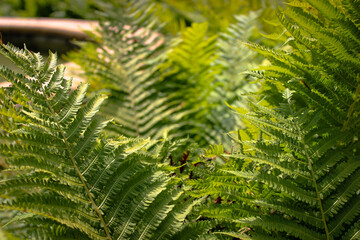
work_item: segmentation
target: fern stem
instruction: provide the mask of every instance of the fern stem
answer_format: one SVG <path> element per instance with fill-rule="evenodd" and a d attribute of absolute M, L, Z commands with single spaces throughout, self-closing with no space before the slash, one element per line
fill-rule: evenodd
<path fill-rule="evenodd" d="M 45 95 L 45 91 L 43 88 L 46 103 L 59 129 L 60 133 L 62 137 L 71 160 L 76 171 L 88 196 L 90 201 L 98 215 L 100 220 L 103 225 L 104 230 L 108 239 L 108 240 L 112 240 L 110 233 L 99 209 L 91 195 L 91 194 L 86 184 L 86 182 L 79 168 L 78 168 L 74 158 L 71 151 L 69 143 L 61 126 L 57 118 L 56 119 L 56 114 L 49 102 L 47 96 Z"/>
<path fill-rule="evenodd" d="M 315 177 L 314 171 L 310 160 L 310 156 L 308 154 L 306 150 L 305 152 L 306 156 L 308 160 L 310 171 L 311 169 L 312 178 L 316 192 L 318 200 L 321 213 L 322 219 L 324 226 L 327 239 L 328 240 L 330 240 L 330 234 L 327 225 L 325 217 L 325 212 L 323 208 L 322 203 L 320 196 L 320 193 L 318 189 L 317 183 Z M 305 146 L 305 144 L 304 140 L 301 135 L 303 145 Z"/>
<path fill-rule="evenodd" d="M 325 211 L 324 211 L 317 182 L 316 181 L 315 175 L 311 161 L 311 157 L 309 155 L 308 150 L 307 152 L 308 146 L 305 142 L 303 135 L 299 126 L 295 120 L 293 120 L 294 123 L 296 127 L 300 138 L 305 150 L 305 154 L 308 162 L 308 165 L 310 169 L 312 177 L 312 179 L 315 189 L 318 201 L 321 214 L 321 216 L 325 231 L 327 240 L 330 240 L 330 234 L 328 229 L 326 220 L 325 215 Z M 291 105 L 290 99 L 288 99 L 288 102 L 289 106 L 292 116 L 295 116 L 292 108 Z"/>

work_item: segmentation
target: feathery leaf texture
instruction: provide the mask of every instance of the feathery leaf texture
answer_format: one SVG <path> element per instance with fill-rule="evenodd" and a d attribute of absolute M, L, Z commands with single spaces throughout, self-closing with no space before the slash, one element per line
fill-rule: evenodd
<path fill-rule="evenodd" d="M 161 61 L 161 50 L 164 46 L 163 37 L 155 32 L 152 28 L 152 23 L 139 25 L 133 24 L 127 24 L 119 22 L 101 22 L 101 26 L 97 31 L 101 38 L 98 43 L 86 43 L 79 52 L 72 53 L 69 57 L 81 66 L 85 71 L 93 90 L 100 90 L 110 97 L 101 109 L 101 115 L 114 119 L 117 125 L 109 125 L 107 129 L 116 134 L 120 134 L 130 137 L 151 137 L 155 139 L 159 138 L 163 135 L 165 124 L 161 124 L 173 110 L 168 105 L 168 98 L 158 90 L 158 84 L 159 74 L 157 66 Z"/>
<path fill-rule="evenodd" d="M 101 109 L 101 114 L 114 119 L 120 126 L 110 125 L 106 128 L 124 136 L 133 137 L 138 136 L 156 139 L 166 135 L 170 138 L 180 139 L 188 137 L 201 146 L 223 142 L 228 148 L 231 140 L 224 134 L 242 123 L 235 115 L 231 115 L 225 103 L 242 102 L 237 100 L 236 93 L 247 93 L 257 90 L 258 86 L 254 84 L 248 84 L 248 76 L 242 74 L 247 66 L 244 61 L 256 62 L 253 53 L 239 41 L 239 35 L 243 41 L 247 41 L 252 34 L 258 14 L 253 12 L 250 17 L 242 16 L 237 16 L 237 24 L 232 25 L 226 34 L 221 37 L 213 34 L 209 36 L 208 23 L 195 23 L 191 26 L 184 29 L 179 36 L 172 39 L 159 35 L 161 28 L 156 27 L 152 5 L 146 0 L 140 9 L 134 10 L 140 1 L 135 1 L 120 8 L 125 12 L 119 21 L 114 20 L 105 22 L 98 31 L 102 38 L 96 37 L 99 43 L 88 43 L 82 46 L 82 49 L 69 55 L 69 59 L 73 60 L 82 66 L 92 86 L 97 90 L 105 88 L 105 94 L 109 95 L 109 99 Z M 231 50 L 235 44 L 236 51 Z"/>
<path fill-rule="evenodd" d="M 19 74 L 14 74 L 3 66 L 1 75 L 11 82 L 12 86 L 1 90 L 5 95 L 1 97 L 1 118 L 7 120 L 8 125 L 1 125 L 0 134 L 1 138 L 0 153 L 7 166 L 1 173 L 0 188 L 0 208 L 2 225 L 8 222 L 3 228 L 23 238 L 48 239 L 174 239 L 182 231 L 189 231 L 192 239 L 196 239 L 206 233 L 214 224 L 207 221 L 191 221 L 186 218 L 193 207 L 201 201 L 186 197 L 175 178 L 171 178 L 169 170 L 159 162 L 161 152 L 167 152 L 160 148 L 153 148 L 154 143 L 148 140 L 120 137 L 112 139 L 105 138 L 101 133 L 109 121 L 103 120 L 97 113 L 106 96 L 96 95 L 90 99 L 85 99 L 87 85 L 81 85 L 75 90 L 71 92 L 71 79 L 64 78 L 65 68 L 56 64 L 57 55 L 50 52 L 48 60 L 44 63 L 40 54 L 31 52 L 26 49 L 20 50 L 9 44 L 0 46 L 0 51 L 24 71 Z"/>
<path fill-rule="evenodd" d="M 252 137 L 248 139 L 242 139 L 243 131 L 237 136 L 238 148 L 231 153 L 222 153 L 219 157 L 229 159 L 224 165 L 215 166 L 210 175 L 203 174 L 203 170 L 197 170 L 199 178 L 188 182 L 193 188 L 193 195 L 197 197 L 208 195 L 213 198 L 221 197 L 203 209 L 205 216 L 222 219 L 238 224 L 238 227 L 249 227 L 253 230 L 245 233 L 255 239 L 265 232 L 268 237 L 299 239 L 357 239 L 359 235 L 360 197 L 359 176 L 360 172 L 359 153 L 359 124 L 358 115 L 360 108 L 359 100 L 360 86 L 359 81 L 360 67 L 359 56 L 360 52 L 359 1 L 341 1 L 335 6 L 332 1 L 324 0 L 292 1 L 288 8 L 279 13 L 280 21 L 286 29 L 284 33 L 288 40 L 282 49 L 274 50 L 252 43 L 246 45 L 263 55 L 271 62 L 271 66 L 261 67 L 254 75 L 279 85 L 284 90 L 282 100 L 278 101 L 279 92 L 273 91 L 265 97 L 273 104 L 277 100 L 276 108 L 271 108 L 263 101 L 249 101 L 252 110 L 247 112 L 234 106 L 251 131 Z M 239 198 L 246 187 L 242 186 L 241 182 L 250 185 L 260 184 L 261 191 L 252 191 L 253 195 L 247 194 L 248 198 Z M 240 209 L 238 215 L 233 214 L 234 209 Z M 263 188 L 269 190 L 265 196 Z"/>
<path fill-rule="evenodd" d="M 190 136 L 201 146 L 206 146 L 210 144 L 223 143 L 228 149 L 230 146 L 230 138 L 223 134 L 230 131 L 243 123 L 234 115 L 230 114 L 228 107 L 225 103 L 236 103 L 242 106 L 244 101 L 240 99 L 240 94 L 249 93 L 258 89 L 257 84 L 249 84 L 249 80 L 244 73 L 249 65 L 255 65 L 257 61 L 254 54 L 242 44 L 241 40 L 248 41 L 256 24 L 258 13 L 251 13 L 251 16 L 240 15 L 236 17 L 236 23 L 231 25 L 226 32 L 220 35 L 208 35 L 208 23 L 195 23 L 183 30 L 178 42 L 174 40 L 174 45 L 168 52 L 167 58 L 162 66 L 164 88 L 174 103 L 181 107 L 171 115 L 171 120 L 178 126 L 169 131 L 169 136 L 183 137 Z"/>

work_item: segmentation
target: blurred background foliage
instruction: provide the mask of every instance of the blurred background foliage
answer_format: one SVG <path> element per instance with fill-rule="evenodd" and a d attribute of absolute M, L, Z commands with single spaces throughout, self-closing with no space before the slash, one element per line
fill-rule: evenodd
<path fill-rule="evenodd" d="M 195 22 L 208 22 L 210 33 L 224 32 L 230 24 L 236 22 L 234 15 L 246 14 L 250 11 L 262 10 L 259 20 L 261 24 L 260 30 L 267 32 L 274 32 L 274 25 L 268 22 L 269 19 L 274 19 L 274 9 L 278 6 L 283 6 L 283 1 L 277 0 L 195 0 L 143 0 L 144 4 L 150 3 L 154 5 L 154 11 L 160 22 L 164 24 L 163 31 L 174 35 L 183 30 Z M 1 0 L 0 5 L 0 16 L 30 17 L 44 17 L 67 18 L 90 19 L 98 19 L 103 16 L 100 12 L 110 10 L 105 6 L 111 6 L 113 11 L 120 14 L 122 9 L 128 2 L 123 0 L 120 1 L 110 0 L 18 0 Z M 255 34 L 254 39 L 259 38 Z"/>
<path fill-rule="evenodd" d="M 167 23 L 165 27 L 166 31 L 175 34 L 183 29 L 187 26 L 189 26 L 194 22 L 208 22 L 210 32 L 212 33 L 223 32 L 228 28 L 230 24 L 236 22 L 235 15 L 243 14 L 247 14 L 248 12 L 262 9 L 264 10 L 261 17 L 271 17 L 274 12 L 269 9 L 273 9 L 276 6 L 274 2 L 259 0 L 250 1 L 238 0 L 223 0 L 219 1 L 213 0 L 186 0 L 182 1 L 170 0 L 159 0 L 154 2 L 159 6 L 155 8 L 161 22 Z M 266 27 L 270 27 L 268 24 Z"/>
<path fill-rule="evenodd" d="M 250 41 L 275 46 L 278 41 L 276 37 L 266 40 L 262 35 L 282 35 L 276 22 L 267 20 L 275 18 L 275 2 L 265 1 L 234 1 L 194 0 L 177 1 L 167 0 L 158 1 L 150 0 L 114 1 L 96 1 L 97 17 L 100 21 L 100 28 L 95 32 L 88 32 L 96 42 L 79 43 L 80 49 L 67 55 L 67 60 L 77 63 L 84 71 L 84 76 L 91 84 L 91 91 L 104 91 L 111 97 L 100 111 L 105 117 L 114 119 L 118 124 L 108 128 L 110 134 L 120 134 L 131 137 L 141 136 L 157 139 L 166 135 L 170 138 L 190 138 L 201 146 L 222 142 L 228 150 L 231 145 L 231 139 L 225 134 L 244 125 L 237 115 L 232 114 L 227 104 L 237 107 L 245 107 L 249 96 L 260 90 L 260 85 L 245 71 L 260 65 L 265 60 L 245 46 L 244 42 Z M 160 42 L 156 47 L 151 42 Z M 154 35 L 156 40 L 150 40 Z"/>
<path fill-rule="evenodd" d="M 0 7 L 0 15 L 3 16 L 26 17 L 48 17 L 67 18 L 71 18 L 90 19 L 94 17 L 93 13 L 96 8 L 96 6 L 92 0 L 1 0 Z"/>
<path fill-rule="evenodd" d="M 65 61 L 74 62 L 81 67 L 83 73 L 81 77 L 91 83 L 91 92 L 104 91 L 110 96 L 105 107 L 101 109 L 101 114 L 114 119 L 116 123 L 108 128 L 110 134 L 120 134 L 131 137 L 141 136 L 157 139 L 167 135 L 171 138 L 183 138 L 189 137 L 201 146 L 222 142 L 227 149 L 231 144 L 231 139 L 225 134 L 232 130 L 245 127 L 240 118 L 230 110 L 226 104 L 236 107 L 247 107 L 247 99 L 262 88 L 270 88 L 257 82 L 246 71 L 264 63 L 264 58 L 258 55 L 245 46 L 244 42 L 260 43 L 269 47 L 277 47 L 283 31 L 277 19 L 275 8 L 284 5 L 284 1 L 276 0 L 147 0 L 51 0 L 31 0 L 27 1 L 15 0 L 2 0 L 0 7 L 0 13 L 4 16 L 75 18 L 98 20 L 100 25 L 99 29 L 87 33 L 95 40 L 91 42 L 78 42 L 79 49 L 66 54 Z M 155 35 L 159 45 L 148 44 Z"/>

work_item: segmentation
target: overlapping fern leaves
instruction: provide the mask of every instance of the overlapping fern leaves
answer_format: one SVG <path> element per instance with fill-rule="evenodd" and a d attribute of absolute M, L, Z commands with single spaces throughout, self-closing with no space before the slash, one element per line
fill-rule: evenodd
<path fill-rule="evenodd" d="M 215 82 L 215 76 L 220 70 L 220 66 L 214 62 L 217 57 L 216 35 L 209 37 L 207 35 L 207 23 L 195 23 L 190 27 L 185 29 L 179 39 L 179 43 L 169 51 L 166 61 L 161 67 L 163 70 L 162 81 L 167 84 L 164 90 L 175 103 L 181 107 L 171 116 L 171 120 L 175 126 L 169 134 L 175 136 L 181 134 L 180 137 L 186 137 L 187 135 L 194 139 L 198 144 L 203 145 L 211 143 L 215 143 L 215 139 L 224 140 L 222 136 L 225 131 L 220 124 L 216 124 L 212 118 L 211 109 L 215 108 L 217 103 L 212 101 L 210 97 L 216 87 Z"/>
<path fill-rule="evenodd" d="M 123 15 L 124 21 L 101 21 L 101 26 L 97 33 L 101 36 L 98 43 L 88 43 L 82 46 L 82 51 L 70 54 L 70 58 L 79 64 L 85 71 L 87 77 L 95 90 L 105 90 L 109 96 L 109 99 L 102 109 L 100 114 L 114 119 L 120 127 L 109 126 L 109 129 L 118 133 L 131 137 L 137 136 L 158 138 L 162 136 L 164 126 L 166 125 L 161 123 L 171 111 L 166 104 L 167 99 L 157 90 L 156 86 L 159 75 L 157 67 L 159 63 L 159 55 L 163 46 L 163 41 L 161 36 L 152 30 L 153 24 L 150 17 L 142 16 L 135 18 L 137 4 L 132 3 L 129 7 L 123 9 L 127 10 Z M 141 15 L 150 11 L 146 7 L 147 11 L 140 11 Z"/>
<path fill-rule="evenodd" d="M 149 2 L 145 2 L 140 6 L 138 1 L 133 1 L 122 6 L 124 16 L 115 21 L 111 10 L 105 10 L 111 13 L 108 19 L 103 19 L 103 25 L 99 31 L 101 37 L 98 44 L 85 44 L 78 53 L 73 53 L 68 57 L 82 66 L 95 89 L 107 89 L 110 96 L 108 101 L 102 109 L 101 114 L 114 118 L 120 127 L 112 125 L 107 128 L 127 136 L 149 136 L 156 139 L 167 133 L 170 138 L 184 138 L 189 137 L 202 146 L 219 142 L 229 145 L 229 140 L 225 133 L 233 129 L 240 121 L 229 113 L 225 102 L 233 102 L 238 100 L 235 94 L 241 92 L 246 93 L 256 88 L 249 87 L 245 78 L 241 73 L 246 67 L 244 62 L 235 63 L 238 59 L 247 60 L 253 60 L 249 50 L 244 47 L 238 39 L 241 34 L 241 40 L 247 40 L 251 34 L 258 15 L 253 13 L 250 17 L 242 16 L 238 17 L 238 23 L 229 29 L 229 34 L 224 34 L 221 41 L 218 35 L 210 34 L 206 23 L 196 23 L 182 31 L 181 35 L 172 40 L 157 34 L 162 30 L 155 26 L 154 10 Z M 231 51 L 231 46 L 235 44 L 237 51 Z M 233 76 L 237 79 L 229 80 Z M 229 94 L 230 90 L 236 93 Z M 165 43 L 160 42 L 165 39 Z"/>
<path fill-rule="evenodd" d="M 257 89 L 257 85 L 253 84 L 248 84 L 248 81 L 246 81 L 244 72 L 254 67 L 255 61 L 256 53 L 247 48 L 243 43 L 248 41 L 252 37 L 253 33 L 256 28 L 259 15 L 257 12 L 251 12 L 247 15 L 240 15 L 234 17 L 237 19 L 236 23 L 230 25 L 226 32 L 221 34 L 217 42 L 219 49 L 219 56 L 216 60 L 216 63 L 222 66 L 221 73 L 216 76 L 217 80 L 222 86 L 216 90 L 221 91 L 219 95 L 224 99 L 226 99 L 229 105 L 244 106 L 245 102 L 244 100 L 241 104 L 239 100 L 243 93 L 255 92 Z"/>
<path fill-rule="evenodd" d="M 354 147 L 350 133 L 340 132 L 340 128 L 330 128 L 321 124 L 321 112 L 305 109 L 294 110 L 293 102 L 290 90 L 286 89 L 284 96 L 288 102 L 282 106 L 281 111 L 274 111 L 258 105 L 253 105 L 259 114 L 251 113 L 242 116 L 271 138 L 258 144 L 244 143 L 251 149 L 242 154 L 238 154 L 239 158 L 252 161 L 263 167 L 267 171 L 260 171 L 252 178 L 263 183 L 283 195 L 276 198 L 258 199 L 253 202 L 261 208 L 272 213 L 268 216 L 263 216 L 250 219 L 243 219 L 239 221 L 256 227 L 259 226 L 264 229 L 284 232 L 301 239 L 327 239 L 338 238 L 346 233 L 348 229 L 355 225 L 359 214 L 359 197 L 357 192 L 359 188 L 359 163 L 355 154 L 347 149 Z M 230 172 L 236 175 L 242 176 L 243 172 Z"/>
<path fill-rule="evenodd" d="M 255 83 L 251 77 L 247 74 L 245 74 L 246 71 L 258 65 L 260 60 L 262 60 L 255 52 L 248 48 L 242 43 L 249 41 L 258 25 L 259 12 L 249 12 L 248 15 L 241 15 L 235 16 L 236 23 L 230 25 L 226 32 L 220 34 L 217 40 L 218 52 L 218 57 L 213 64 L 220 66 L 220 72 L 215 75 L 215 83 L 216 87 L 210 98 L 212 102 L 217 103 L 217 106 L 213 107 L 211 117 L 216 124 L 221 124 L 226 132 L 232 131 L 236 127 L 244 126 L 243 125 L 242 121 L 229 111 L 228 105 L 247 108 L 246 102 L 248 95 L 259 90 L 259 84 Z M 224 104 L 225 101 L 227 105 Z"/>
<path fill-rule="evenodd" d="M 272 65 L 260 68 L 254 75 L 284 89 L 282 99 L 275 90 L 267 98 L 272 104 L 276 98 L 278 103 L 272 108 L 264 101 L 248 103 L 253 110 L 245 113 L 232 102 L 242 118 L 248 122 L 248 129 L 239 132 L 235 139 L 237 146 L 230 153 L 218 144 L 190 167 L 189 194 L 196 197 L 208 196 L 200 213 L 208 218 L 218 218 L 222 224 L 219 234 L 246 239 L 357 239 L 360 235 L 360 166 L 359 157 L 360 29 L 359 0 L 345 0 L 336 4 L 327 0 L 290 1 L 288 8 L 278 16 L 286 30 L 283 35 L 289 38 L 282 50 L 273 50 L 254 44 L 248 45 L 269 59 Z M 168 167 L 156 160 L 167 158 L 169 152 L 146 140 L 125 138 L 107 139 L 100 134 L 107 124 L 96 114 L 105 97 L 99 94 L 84 103 L 87 85 L 81 85 L 71 93 L 71 81 L 63 78 L 64 68 L 56 65 L 56 57 L 51 53 L 48 62 L 43 63 L 40 55 L 8 46 L 1 46 L 1 51 L 23 69 L 24 74 L 16 74 L 5 68 L 0 68 L 0 74 L 12 82 L 12 87 L 0 91 L 1 140 L 0 150 L 7 166 L 1 171 L 0 192 L 0 208 L 12 229 L 21 237 L 35 238 L 86 239 L 191 239 L 203 235 L 212 225 L 206 221 L 189 221 L 186 217 L 196 201 L 184 196 L 177 179 L 169 178 Z M 123 126 L 111 128 L 116 132 L 131 136 L 159 136 L 167 127 L 170 137 L 189 135 L 202 145 L 222 139 L 224 129 L 215 116 L 223 111 L 213 111 L 219 103 L 213 95 L 224 96 L 219 89 L 225 82 L 219 77 L 229 64 L 222 65 L 217 53 L 216 37 L 207 37 L 205 24 L 195 24 L 184 31 L 180 42 L 165 56 L 169 57 L 162 66 L 166 74 L 161 76 L 158 56 L 160 48 L 150 44 L 150 27 L 144 27 L 141 20 L 133 26 L 104 23 L 101 32 L 110 37 L 104 46 L 94 45 L 92 51 L 98 50 L 96 57 L 89 59 L 87 69 L 94 79 L 106 80 L 111 98 L 102 115 L 111 116 Z M 23 224 L 10 225 L 16 219 Z M 139 13 L 132 9 L 130 15 Z M 116 50 L 122 53 L 118 58 Z"/>
<path fill-rule="evenodd" d="M 169 171 L 159 163 L 163 150 L 159 147 L 149 150 L 154 144 L 148 140 L 124 138 L 106 139 L 100 134 L 108 122 L 103 120 L 97 113 L 106 96 L 96 95 L 84 103 L 87 85 L 81 85 L 75 90 L 71 92 L 71 79 L 64 78 L 64 66 L 56 66 L 56 55 L 50 53 L 49 59 L 44 63 L 40 54 L 33 53 L 25 49 L 21 50 L 9 45 L 1 45 L 0 51 L 22 69 L 22 73 L 16 74 L 5 67 L 0 67 L 0 74 L 12 83 L 11 87 L 1 90 L 1 118 L 7 123 L 1 125 L 0 142 L 0 153 L 6 164 L 6 169 L 1 171 L 0 190 L 0 211 L 7 214 L 1 214 L 1 222 L 5 229 L 22 238 L 48 239 L 178 239 L 177 235 L 182 236 L 182 231 L 186 231 L 185 235 L 195 239 L 206 232 L 211 226 L 211 222 L 197 221 L 184 224 L 191 209 L 197 202 L 183 195 L 182 189 L 178 187 L 177 180 L 169 177 Z M 22 224 L 10 224 L 18 221 Z"/>
<path fill-rule="evenodd" d="M 169 93 L 169 97 L 181 107 L 170 118 L 172 122 L 177 124 L 176 128 L 169 132 L 169 137 L 173 133 L 175 137 L 181 132 L 183 137 L 190 136 L 201 146 L 205 146 L 209 144 L 222 143 L 229 147 L 230 139 L 224 134 L 241 124 L 240 120 L 230 114 L 225 103 L 243 102 L 239 93 L 249 93 L 259 87 L 251 84 L 243 73 L 250 63 L 255 65 L 254 54 L 243 46 L 240 40 L 248 40 L 252 34 L 252 30 L 256 26 L 257 14 L 252 12 L 251 16 L 242 15 L 237 17 L 237 23 L 230 26 L 228 30 L 219 37 L 218 35 L 209 35 L 207 23 L 196 23 L 182 32 L 179 43 L 170 50 L 166 60 L 162 66 L 163 82 L 168 84 L 164 90 Z"/>
<path fill-rule="evenodd" d="M 217 169 L 218 174 L 191 182 L 201 196 L 207 193 L 215 197 L 219 196 L 223 199 L 230 200 L 221 204 L 224 209 L 218 212 L 221 219 L 228 217 L 226 204 L 238 206 L 244 203 L 248 206 L 257 206 L 258 213 L 250 212 L 249 217 L 231 216 L 227 219 L 242 226 L 251 227 L 251 231 L 246 231 L 247 235 L 254 239 L 358 239 L 360 235 L 359 221 L 360 209 L 360 188 L 359 137 L 358 104 L 360 67 L 359 56 L 359 14 L 360 1 L 343 1 L 336 6 L 326 0 L 312 1 L 291 1 L 290 7 L 279 14 L 280 20 L 286 29 L 287 42 L 285 50 L 271 50 L 255 44 L 248 45 L 266 57 L 273 65 L 260 68 L 257 76 L 280 85 L 280 89 L 285 89 L 283 96 L 285 103 L 278 104 L 276 109 L 265 107 L 263 103 L 250 103 L 254 109 L 246 114 L 239 110 L 240 115 L 259 130 L 250 132 L 253 136 L 259 135 L 259 141 L 242 139 L 243 133 L 238 136 L 239 150 L 233 154 L 218 154 L 224 158 L 237 159 L 235 167 L 231 165 L 234 160 L 230 160 L 225 166 Z M 245 187 L 238 185 L 238 178 L 253 183 L 259 183 L 273 190 L 266 196 L 258 192 L 245 201 L 237 197 Z M 239 237 L 245 233 L 243 227 L 237 235 Z M 249 165 L 244 168 L 236 167 L 245 163 Z M 274 92 L 269 98 L 277 97 L 278 93 Z M 216 206 L 209 209 L 217 210 L 221 206 Z M 216 217 L 211 211 L 208 216 Z M 224 186 L 223 182 L 229 184 L 228 188 Z M 242 212 L 247 212 L 245 207 Z"/>

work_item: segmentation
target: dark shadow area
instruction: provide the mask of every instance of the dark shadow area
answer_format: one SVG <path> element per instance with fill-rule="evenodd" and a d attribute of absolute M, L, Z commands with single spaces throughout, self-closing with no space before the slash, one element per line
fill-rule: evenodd
<path fill-rule="evenodd" d="M 43 54 L 48 54 L 49 49 L 50 50 L 58 53 L 58 56 L 60 56 L 71 50 L 78 48 L 75 44 L 71 42 L 76 39 L 62 38 L 57 36 L 45 35 L 36 35 L 29 33 L 6 32 L 8 33 L 2 33 L 2 40 L 4 44 L 8 43 L 8 42 L 20 48 L 23 48 L 25 44 L 28 49 L 35 52 L 40 52 Z"/>

